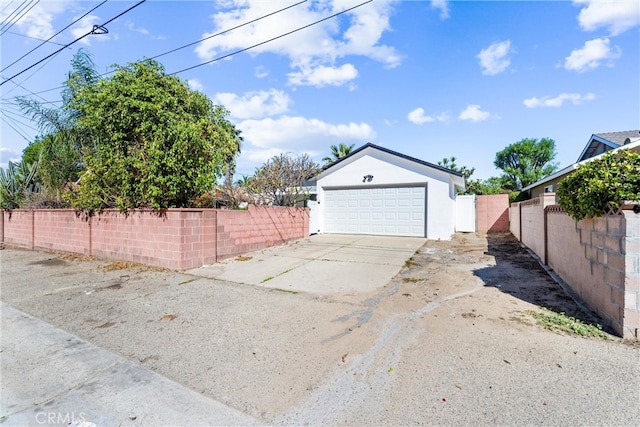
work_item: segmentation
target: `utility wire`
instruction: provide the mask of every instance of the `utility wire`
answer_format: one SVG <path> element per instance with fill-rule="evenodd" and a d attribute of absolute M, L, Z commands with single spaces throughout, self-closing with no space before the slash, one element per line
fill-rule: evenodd
<path fill-rule="evenodd" d="M 0 24 L 0 29 L 1 29 L 6 26 L 9 22 L 11 22 L 12 17 L 14 14 L 18 14 L 22 7 L 28 0 L 23 0 L 21 4 L 17 6 L 17 7 L 13 12 L 6 16 L 4 20 Z M 29 0 L 30 3 L 33 0 Z"/>
<path fill-rule="evenodd" d="M 71 42 L 44 58 L 23 70 L 9 78 L 1 82 L 0 81 L 0 86 L 25 72 L 39 64 L 49 58 L 55 55 L 71 45 L 81 40 L 87 36 L 93 34 L 106 34 L 108 31 L 105 26 L 111 22 L 116 19 L 145 2 L 147 0 L 142 0 L 126 10 L 113 18 L 109 20 L 101 25 L 94 25 L 91 31 L 90 31 Z"/>
<path fill-rule="evenodd" d="M 0 14 L 1 14 L 16 0 L 12 0 L 10 1 L 9 1 L 5 7 L 0 10 Z"/>
<path fill-rule="evenodd" d="M 26 141 L 29 142 L 31 141 L 21 132 L 13 126 L 9 120 L 14 120 L 9 117 L 0 116 L 0 120 L 1 119 L 19 135 Z"/>
<path fill-rule="evenodd" d="M 222 35 L 226 33 L 258 21 L 281 12 L 299 5 L 308 1 L 309 0 L 304 0 L 299 2 L 254 19 L 231 28 L 222 31 L 193 42 L 179 47 L 152 57 L 148 59 L 155 59 L 160 57 L 177 51 L 196 44 L 211 38 Z"/>
<path fill-rule="evenodd" d="M 39 129 L 37 129 L 30 125 L 24 122 L 18 120 L 14 118 L 10 118 L 15 122 L 13 123 L 19 124 L 23 126 L 33 130 L 39 132 Z M 10 114 L 21 118 L 25 118 L 23 114 L 8 110 L 6 108 L 2 110 L 2 113 L 6 115 Z"/>
<path fill-rule="evenodd" d="M 308 1 L 309 0 L 304 0 L 299 2 L 257 18 L 247 22 L 203 38 L 198 40 L 157 55 L 148 59 L 155 59 L 160 57 L 177 51 L 196 44 L 208 39 L 221 35 L 239 28 L 276 14 L 293 7 L 299 5 Z M 50 92 L 56 90 L 63 89 L 65 86 L 59 86 L 57 87 L 37 92 L 32 92 L 33 95 L 37 95 L 43 93 Z M 102 77 L 107 75 L 113 73 L 113 71 L 109 71 L 100 75 Z"/>
<path fill-rule="evenodd" d="M 314 22 L 285 33 L 262 42 L 253 45 L 210 60 L 172 73 L 169 75 L 174 75 L 180 73 L 214 62 L 227 58 L 254 48 L 297 32 L 322 22 L 333 18 L 350 11 L 372 2 L 374 0 L 369 0 L 362 3 L 329 16 Z"/>
<path fill-rule="evenodd" d="M 50 37 L 46 40 L 45 40 L 40 44 L 7 66 L 3 68 L 0 72 L 4 71 L 28 55 L 67 29 L 101 6 L 109 0 L 105 0 L 93 8 L 80 17 L 75 20 L 71 23 Z"/>
<path fill-rule="evenodd" d="M 25 11 L 18 17 L 10 23 L 7 27 L 3 29 L 0 35 L 4 34 L 9 29 L 19 21 L 34 7 L 41 1 L 37 0 Z M 31 2 L 27 5 L 27 6 L 31 4 Z"/>
<path fill-rule="evenodd" d="M 22 80 L 20 84 L 20 86 L 23 84 L 31 78 L 36 74 L 50 62 L 54 60 L 56 55 L 57 55 L 61 52 L 58 52 L 57 54 L 53 56 L 43 63 L 29 75 Z M 15 86 L 7 91 L 6 91 L 5 95 L 9 94 L 18 88 L 18 84 L 16 84 L 14 80 L 11 80 L 12 84 L 13 83 L 17 85 Z M 33 95 L 40 96 L 36 94 L 38 93 L 31 92 Z"/>
<path fill-rule="evenodd" d="M 18 36 L 32 39 L 40 41 L 44 41 L 45 40 L 43 39 L 22 34 L 10 31 L 7 31 L 7 34 L 9 34 Z M 60 46 L 64 46 L 64 44 L 51 41 L 45 41 L 46 42 Z"/>

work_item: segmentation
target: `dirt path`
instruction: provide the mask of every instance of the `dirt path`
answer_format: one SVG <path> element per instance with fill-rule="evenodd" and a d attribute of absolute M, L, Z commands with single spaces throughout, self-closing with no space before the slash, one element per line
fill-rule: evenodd
<path fill-rule="evenodd" d="M 417 424 L 440 425 L 636 425 L 640 415 L 640 350 L 619 340 L 588 339 L 554 333 L 537 326 L 528 311 L 543 305 L 575 315 L 579 309 L 510 235 L 458 235 L 451 241 L 427 242 L 388 285 L 371 294 L 334 295 L 330 297 L 290 293 L 205 279 L 174 272 L 165 272 L 26 251 L 2 250 L 2 301 L 141 364 L 199 392 L 271 424 L 292 425 L 396 425 Z"/>

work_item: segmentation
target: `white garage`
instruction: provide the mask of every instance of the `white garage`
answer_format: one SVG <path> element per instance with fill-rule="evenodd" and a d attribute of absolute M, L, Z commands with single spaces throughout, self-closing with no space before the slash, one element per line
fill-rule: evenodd
<path fill-rule="evenodd" d="M 431 239 L 449 239 L 455 230 L 455 197 L 457 188 L 464 188 L 464 181 L 460 173 L 372 144 L 366 144 L 345 157 L 329 165 L 316 176 L 315 184 L 317 204 L 312 206 L 310 232 L 427 237 Z"/>

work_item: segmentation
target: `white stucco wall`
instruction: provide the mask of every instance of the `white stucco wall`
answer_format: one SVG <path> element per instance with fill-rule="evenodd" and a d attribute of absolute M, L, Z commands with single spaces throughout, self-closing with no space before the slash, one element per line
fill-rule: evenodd
<path fill-rule="evenodd" d="M 324 216 L 323 203 L 325 190 L 329 188 L 360 188 L 386 186 L 427 186 L 427 222 L 426 226 L 427 238 L 449 240 L 455 231 L 455 189 L 452 175 L 440 170 L 372 148 L 368 148 L 343 161 L 332 168 L 320 174 L 317 178 L 317 199 L 320 203 L 320 231 L 324 230 Z M 363 178 L 368 175 L 374 176 L 371 182 L 363 182 Z"/>

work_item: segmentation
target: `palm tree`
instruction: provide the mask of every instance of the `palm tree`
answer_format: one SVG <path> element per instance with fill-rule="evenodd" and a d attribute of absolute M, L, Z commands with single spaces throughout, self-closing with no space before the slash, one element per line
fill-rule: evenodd
<path fill-rule="evenodd" d="M 322 159 L 326 166 L 327 165 L 348 155 L 353 151 L 355 144 L 347 145 L 341 142 L 338 146 L 334 145 L 330 145 L 331 153 L 332 157 L 326 157 Z"/>

